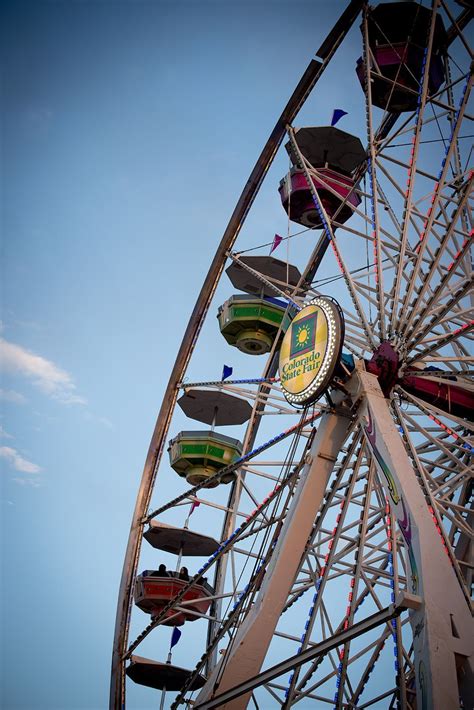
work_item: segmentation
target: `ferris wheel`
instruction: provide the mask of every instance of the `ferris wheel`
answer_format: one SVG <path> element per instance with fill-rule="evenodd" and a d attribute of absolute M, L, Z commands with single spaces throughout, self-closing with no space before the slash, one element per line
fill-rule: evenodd
<path fill-rule="evenodd" d="M 127 682 L 148 686 L 154 708 L 172 699 L 172 708 L 406 708 L 447 710 L 474 707 L 472 592 L 473 584 L 473 421 L 474 417 L 472 247 L 472 50 L 469 43 L 470 2 L 433 0 L 429 7 L 412 1 L 369 5 L 361 0 L 351 0 L 308 66 L 259 157 L 225 231 L 193 311 L 169 380 L 148 453 L 132 522 L 119 595 L 112 667 L 110 708 L 125 708 Z M 308 96 L 318 96 L 318 83 L 332 71 L 336 54 L 352 51 L 344 40 L 353 28 L 359 33 L 360 54 L 353 57 L 366 133 L 358 136 L 335 125 L 344 111 L 336 110 L 330 126 L 299 126 L 297 116 Z M 241 241 L 245 219 L 274 159 L 284 157 L 287 169 L 274 193 L 288 219 L 288 234 L 265 244 Z M 205 319 L 213 309 L 218 319 L 213 332 L 244 365 L 237 379 L 226 365 L 221 378 L 190 381 L 186 376 L 193 354 L 213 352 Z M 306 245 L 305 257 L 296 264 L 272 254 L 282 241 Z M 174 661 L 180 633 L 190 633 L 185 667 Z M 158 561 L 152 570 L 139 568 L 146 547 Z"/>

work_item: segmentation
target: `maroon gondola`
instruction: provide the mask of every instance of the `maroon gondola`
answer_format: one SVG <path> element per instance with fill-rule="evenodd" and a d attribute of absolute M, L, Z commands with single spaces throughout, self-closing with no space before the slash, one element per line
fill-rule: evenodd
<path fill-rule="evenodd" d="M 372 103 L 383 109 L 396 112 L 410 111 L 416 108 L 422 77 L 423 67 L 431 21 L 431 10 L 412 2 L 393 2 L 379 5 L 372 10 L 368 16 L 369 47 L 373 58 L 371 69 L 371 85 Z M 442 19 L 437 15 L 434 31 L 433 44 L 429 69 L 428 91 L 431 95 L 438 90 L 445 80 L 444 57 L 446 45 L 446 33 Z M 361 56 L 357 61 L 356 72 L 362 87 L 366 89 L 366 82 L 364 61 Z"/>
<path fill-rule="evenodd" d="M 358 138 L 332 126 L 299 128 L 295 130 L 296 142 L 301 153 L 311 166 L 311 178 L 315 189 L 329 219 L 341 224 L 350 218 L 354 210 L 361 202 L 353 176 L 353 172 L 364 160 L 366 156 L 362 144 Z M 290 172 L 290 180 L 286 177 L 280 181 L 279 191 L 283 206 L 291 220 L 308 227 L 320 227 L 323 223 L 320 212 L 314 200 L 304 172 L 290 143 L 285 146 L 292 161 L 293 166 Z"/>

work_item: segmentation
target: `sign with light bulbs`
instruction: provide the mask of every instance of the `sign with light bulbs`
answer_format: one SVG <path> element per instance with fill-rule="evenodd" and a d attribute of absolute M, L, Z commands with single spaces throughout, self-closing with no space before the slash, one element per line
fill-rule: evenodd
<path fill-rule="evenodd" d="M 279 375 L 285 398 L 292 404 L 304 406 L 317 400 L 327 388 L 339 362 L 344 335 L 344 321 L 340 307 L 333 299 L 321 296 L 314 299 L 297 314 L 291 323 L 284 337 L 280 351 L 279 368 Z"/>

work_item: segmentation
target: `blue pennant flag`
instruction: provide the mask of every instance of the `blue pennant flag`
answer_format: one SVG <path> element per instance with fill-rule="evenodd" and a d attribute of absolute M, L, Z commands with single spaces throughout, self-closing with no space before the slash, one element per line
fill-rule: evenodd
<path fill-rule="evenodd" d="M 335 126 L 338 121 L 345 115 L 347 115 L 347 112 L 341 109 L 334 109 L 333 114 L 331 122 L 331 126 Z"/>
<path fill-rule="evenodd" d="M 231 376 L 233 372 L 233 368 L 224 364 L 223 368 L 222 377 L 222 381 Z"/>
<path fill-rule="evenodd" d="M 174 647 L 179 641 L 182 634 L 182 632 L 176 626 L 173 630 L 171 640 L 170 649 Z"/>

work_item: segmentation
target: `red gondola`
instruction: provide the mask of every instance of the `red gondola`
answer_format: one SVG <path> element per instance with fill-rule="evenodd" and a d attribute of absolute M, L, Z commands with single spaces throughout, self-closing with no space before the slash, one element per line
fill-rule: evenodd
<path fill-rule="evenodd" d="M 178 577 L 173 576 L 159 577 L 150 570 L 146 570 L 136 578 L 135 587 L 135 603 L 139 608 L 153 617 L 157 616 L 170 601 L 176 597 L 189 582 Z M 167 614 L 163 625 L 172 626 L 181 626 L 187 621 L 193 621 L 199 618 L 194 612 L 205 615 L 210 607 L 213 590 L 207 583 L 201 580 L 188 590 L 182 600 L 182 606 L 190 610 L 183 611 L 170 610 Z"/>

